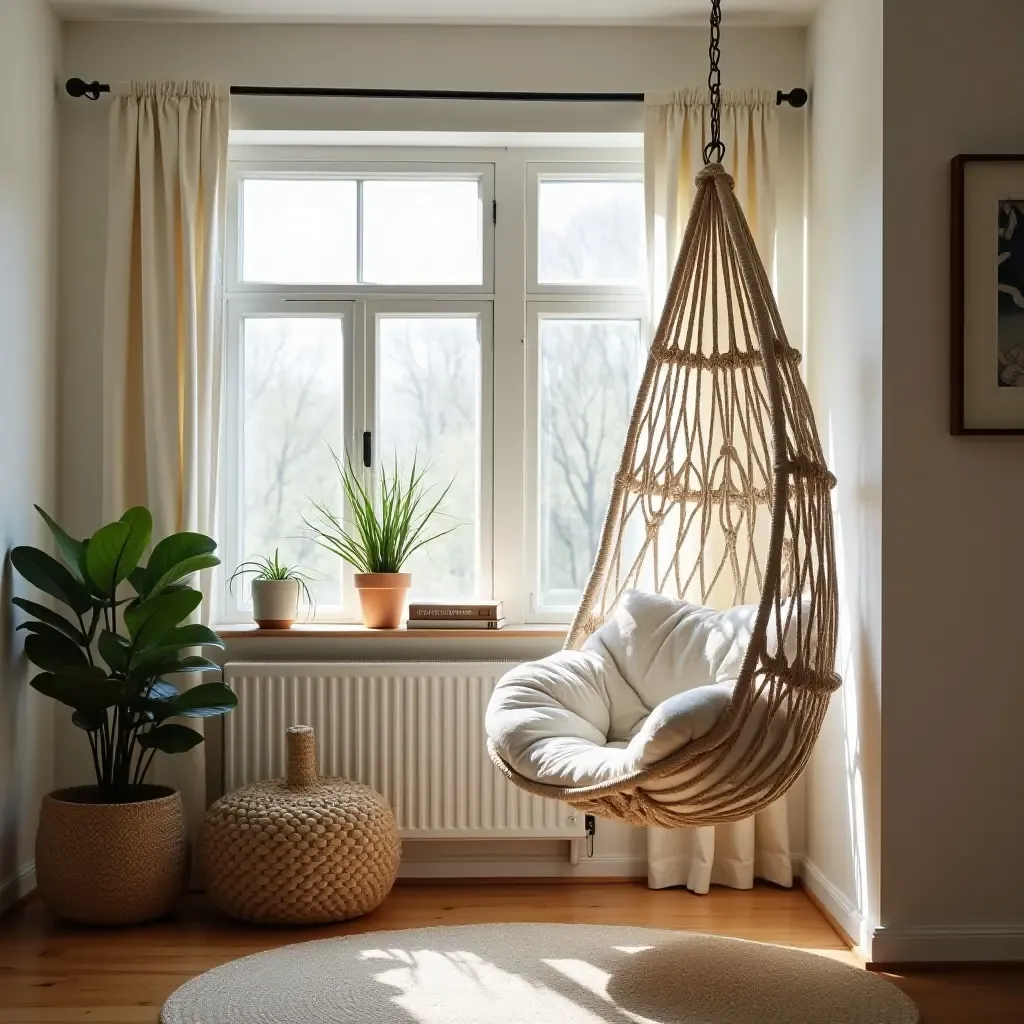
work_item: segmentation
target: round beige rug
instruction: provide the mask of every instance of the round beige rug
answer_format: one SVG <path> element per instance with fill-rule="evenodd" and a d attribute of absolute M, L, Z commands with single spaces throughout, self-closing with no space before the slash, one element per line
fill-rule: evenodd
<path fill-rule="evenodd" d="M 919 1020 L 917 1008 L 897 987 L 882 978 L 817 955 L 774 946 L 695 933 L 605 926 L 538 924 L 493 924 L 368 933 L 290 945 L 227 963 L 188 982 L 169 998 L 160 1016 L 162 1024 L 642 1024 L 911 1024 Z"/>

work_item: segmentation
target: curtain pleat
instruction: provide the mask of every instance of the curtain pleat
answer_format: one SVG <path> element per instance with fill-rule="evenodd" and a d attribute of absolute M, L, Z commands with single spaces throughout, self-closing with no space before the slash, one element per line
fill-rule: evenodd
<path fill-rule="evenodd" d="M 710 136 L 710 105 L 707 91 L 695 89 L 647 96 L 645 103 L 645 203 L 651 324 L 658 321 L 694 197 L 696 173 L 704 166 L 703 149 Z M 723 826 L 673 830 L 647 829 L 648 885 L 653 888 L 684 886 L 697 893 L 706 893 L 711 883 L 749 889 L 757 876 L 788 887 L 793 883 L 786 797 L 751 818 Z M 772 274 L 775 248 L 775 183 L 778 154 L 777 110 L 773 94 L 765 90 L 722 90 L 721 138 L 726 147 L 724 167 L 734 177 L 736 193 L 749 223 L 764 267 Z"/>
<path fill-rule="evenodd" d="M 223 357 L 222 264 L 225 229 L 229 115 L 228 90 L 208 83 L 132 83 L 113 97 L 109 125 L 109 181 L 104 340 L 104 430 L 103 497 L 105 522 L 118 518 L 126 508 L 140 503 L 153 511 L 155 540 L 182 529 L 215 535 Z M 156 778 L 181 790 L 190 824 L 197 825 L 205 809 L 205 744 L 186 754 L 156 758 Z M 199 585 L 209 595 L 212 574 L 203 573 Z"/>

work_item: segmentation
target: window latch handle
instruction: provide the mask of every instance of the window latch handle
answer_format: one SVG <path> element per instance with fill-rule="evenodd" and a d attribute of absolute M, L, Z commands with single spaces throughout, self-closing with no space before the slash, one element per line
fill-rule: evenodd
<path fill-rule="evenodd" d="M 362 461 L 365 468 L 370 468 L 372 464 L 372 436 L 370 431 L 364 431 L 362 437 Z"/>

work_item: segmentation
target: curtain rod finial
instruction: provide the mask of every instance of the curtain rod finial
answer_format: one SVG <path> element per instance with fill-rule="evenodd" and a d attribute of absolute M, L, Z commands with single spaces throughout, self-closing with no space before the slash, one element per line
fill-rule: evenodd
<path fill-rule="evenodd" d="M 793 89 L 789 92 L 777 91 L 776 106 L 781 105 L 787 102 L 791 107 L 800 108 L 806 104 L 808 99 L 808 93 L 806 89 L 798 87 Z"/>
<path fill-rule="evenodd" d="M 89 83 L 78 77 L 71 77 L 65 83 L 66 92 L 73 98 L 80 98 L 85 97 L 91 100 L 98 100 L 101 93 L 110 91 L 109 85 L 100 83 L 96 81 Z"/>

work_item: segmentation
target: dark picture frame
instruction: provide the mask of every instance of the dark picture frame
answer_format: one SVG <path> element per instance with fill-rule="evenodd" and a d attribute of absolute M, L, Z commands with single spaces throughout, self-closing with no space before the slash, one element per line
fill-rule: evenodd
<path fill-rule="evenodd" d="M 950 401 L 950 433 L 954 435 L 1024 435 L 1024 306 L 1013 296 L 1024 297 L 1024 154 L 959 154 L 951 160 Z"/>

